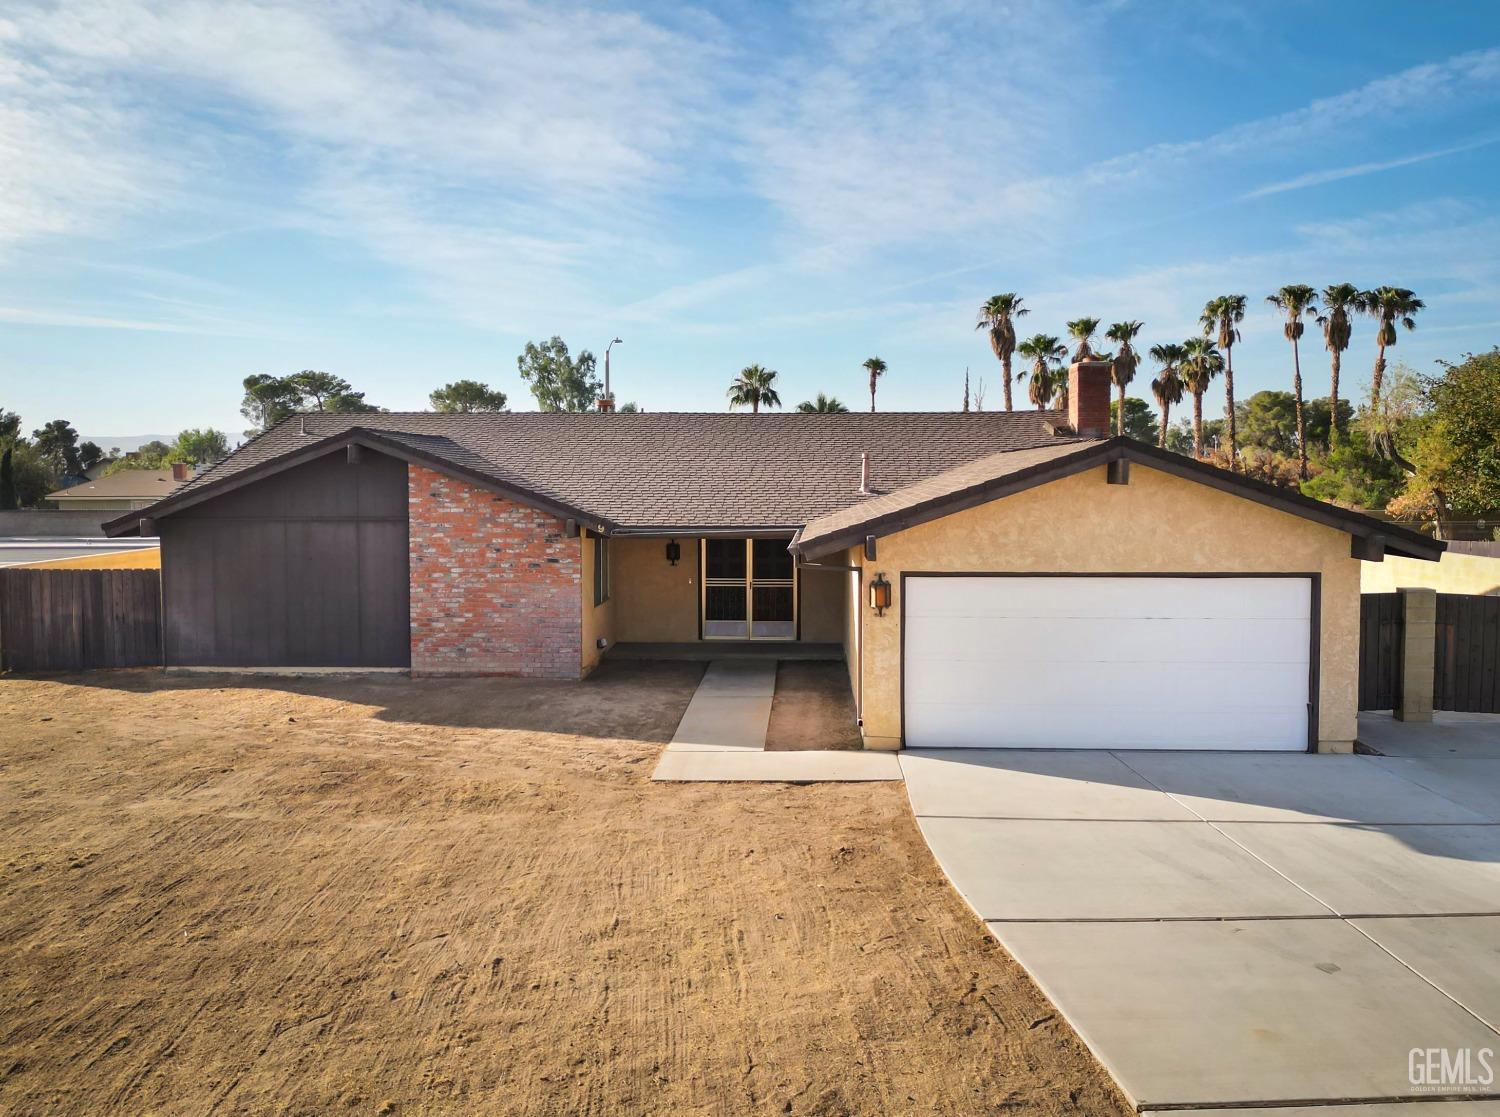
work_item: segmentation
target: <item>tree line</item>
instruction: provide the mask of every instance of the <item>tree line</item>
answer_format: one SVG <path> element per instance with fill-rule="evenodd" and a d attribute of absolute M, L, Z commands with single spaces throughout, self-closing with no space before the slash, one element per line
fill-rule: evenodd
<path fill-rule="evenodd" d="M 70 421 L 57 418 L 32 431 L 29 438 L 24 435 L 21 415 L 0 407 L 0 510 L 38 507 L 49 493 L 84 482 L 91 471 L 103 464 L 102 476 L 124 469 L 159 469 L 180 461 L 205 466 L 229 454 L 228 437 L 213 429 L 185 429 L 170 443 L 155 439 L 126 454 L 116 447 L 105 450 L 92 441 L 82 440 Z"/>

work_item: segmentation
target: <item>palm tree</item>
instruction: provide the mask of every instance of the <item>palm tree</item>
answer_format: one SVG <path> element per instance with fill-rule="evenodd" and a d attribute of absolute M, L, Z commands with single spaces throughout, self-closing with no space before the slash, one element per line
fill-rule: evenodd
<path fill-rule="evenodd" d="M 1077 343 L 1072 359 L 1076 362 L 1092 358 L 1091 341 L 1100 324 L 1100 318 L 1083 317 L 1066 323 L 1069 337 Z"/>
<path fill-rule="evenodd" d="M 820 392 L 813 401 L 805 401 L 798 404 L 796 410 L 803 413 L 847 413 L 849 409 L 835 397 L 828 396 Z"/>
<path fill-rule="evenodd" d="M 1316 289 L 1304 284 L 1284 285 L 1277 293 L 1267 296 L 1266 301 L 1283 312 L 1286 318 L 1283 327 L 1284 336 L 1291 342 L 1294 359 L 1294 401 L 1299 460 L 1299 478 L 1305 481 L 1309 476 L 1305 429 L 1303 392 L 1300 365 L 1299 341 L 1305 330 L 1304 316 L 1317 318 Z"/>
<path fill-rule="evenodd" d="M 1165 448 L 1170 405 L 1180 402 L 1183 392 L 1183 385 L 1177 369 L 1188 354 L 1184 346 L 1173 343 L 1165 343 L 1152 346 L 1148 355 L 1161 366 L 1161 374 L 1150 383 L 1162 414 L 1159 436 L 1159 446 Z"/>
<path fill-rule="evenodd" d="M 1212 341 L 1202 336 L 1196 336 L 1186 340 L 1181 346 L 1171 346 L 1177 358 L 1175 363 L 1182 386 L 1193 398 L 1193 424 L 1194 456 L 1200 459 L 1203 455 L 1202 399 L 1212 380 L 1224 370 L 1224 358 Z"/>
<path fill-rule="evenodd" d="M 876 356 L 866 360 L 862 367 L 869 373 L 870 409 L 872 413 L 876 410 L 876 399 L 877 381 L 887 370 L 886 362 Z"/>
<path fill-rule="evenodd" d="M 1371 388 L 1371 409 L 1378 409 L 1385 367 L 1385 351 L 1387 347 L 1395 345 L 1398 337 L 1396 326 L 1400 323 L 1409 331 L 1415 328 L 1414 316 L 1425 307 L 1425 303 L 1415 297 L 1413 290 L 1383 285 L 1362 295 L 1364 312 L 1377 319 L 1377 357 L 1374 367 Z"/>
<path fill-rule="evenodd" d="M 1226 427 L 1229 448 L 1228 455 L 1231 469 L 1237 465 L 1238 456 L 1232 361 L 1232 347 L 1240 338 L 1238 327 L 1245 317 L 1247 301 L 1245 294 L 1217 296 L 1206 304 L 1200 318 L 1204 336 L 1214 338 L 1225 359 Z"/>
<path fill-rule="evenodd" d="M 756 363 L 744 368 L 732 382 L 727 392 L 731 409 L 748 405 L 756 414 L 762 405 L 769 407 L 781 407 L 779 395 L 774 387 L 777 371 L 766 369 Z"/>
<path fill-rule="evenodd" d="M 1059 364 L 1067 355 L 1067 349 L 1056 336 L 1037 334 L 1020 343 L 1015 350 L 1032 364 L 1029 374 L 1030 380 L 1028 394 L 1030 400 L 1039 411 L 1047 408 L 1057 390 L 1057 373 Z"/>
<path fill-rule="evenodd" d="M 1017 341 L 1014 325 L 1014 319 L 1029 313 L 1020 296 L 1012 292 L 992 296 L 981 306 L 977 328 L 988 330 L 991 347 L 1002 366 L 1005 410 L 1012 411 L 1012 356 L 1016 349 Z"/>
<path fill-rule="evenodd" d="M 1111 362 L 1111 378 L 1118 391 L 1118 402 L 1116 420 L 1116 435 L 1123 435 L 1126 389 L 1133 379 L 1138 365 L 1138 356 L 1133 349 L 1131 343 L 1144 326 L 1140 321 L 1127 321 L 1112 324 L 1104 335 L 1120 347 Z"/>
<path fill-rule="evenodd" d="M 1331 364 L 1330 425 L 1329 444 L 1340 437 L 1339 390 L 1342 352 L 1348 348 L 1351 338 L 1351 313 L 1360 313 L 1366 309 L 1366 295 L 1351 283 L 1340 283 L 1327 285 L 1321 293 L 1325 313 L 1316 319 L 1322 329 Z"/>

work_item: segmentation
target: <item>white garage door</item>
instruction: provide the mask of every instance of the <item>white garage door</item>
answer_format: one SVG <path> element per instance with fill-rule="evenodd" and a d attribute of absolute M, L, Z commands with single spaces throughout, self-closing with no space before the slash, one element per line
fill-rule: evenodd
<path fill-rule="evenodd" d="M 904 734 L 907 747 L 969 747 L 1300 750 L 1308 748 L 1311 585 L 1309 578 L 1151 577 L 913 576 L 905 580 L 904 649 Z"/>

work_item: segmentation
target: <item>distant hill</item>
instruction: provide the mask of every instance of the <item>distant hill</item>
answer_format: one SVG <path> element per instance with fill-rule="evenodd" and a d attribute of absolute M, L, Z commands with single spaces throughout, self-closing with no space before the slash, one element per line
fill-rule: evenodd
<path fill-rule="evenodd" d="M 154 434 L 104 436 L 80 434 L 79 443 L 91 441 L 107 452 L 113 448 L 119 448 L 122 452 L 136 450 L 146 443 L 157 440 L 170 444 L 175 440 L 176 435 Z"/>

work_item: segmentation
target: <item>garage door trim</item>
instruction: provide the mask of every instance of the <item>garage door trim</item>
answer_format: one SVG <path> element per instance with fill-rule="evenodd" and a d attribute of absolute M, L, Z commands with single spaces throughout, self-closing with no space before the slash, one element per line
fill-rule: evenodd
<path fill-rule="evenodd" d="M 900 588 L 899 725 L 903 748 L 906 740 L 907 600 L 908 580 L 920 578 L 1043 578 L 1238 579 L 1304 579 L 1310 586 L 1307 744 L 1306 751 L 1313 754 L 1317 749 L 1319 714 L 1319 687 L 1321 608 L 1321 574 L 1317 572 L 1169 571 L 1146 572 L 1132 571 L 901 571 Z"/>

